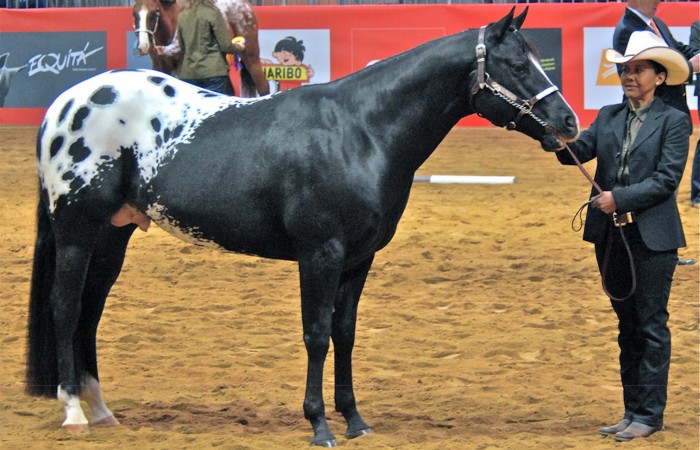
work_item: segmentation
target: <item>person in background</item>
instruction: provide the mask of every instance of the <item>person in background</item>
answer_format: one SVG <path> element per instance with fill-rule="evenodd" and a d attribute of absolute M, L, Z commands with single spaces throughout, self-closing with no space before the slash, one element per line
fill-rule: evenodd
<path fill-rule="evenodd" d="M 568 146 L 581 162 L 597 159 L 595 178 L 603 193 L 593 189 L 585 224 L 583 239 L 593 244 L 602 281 L 618 319 L 618 336 L 620 372 L 623 389 L 624 412 L 618 423 L 598 430 L 603 437 L 613 435 L 616 442 L 645 438 L 662 429 L 666 403 L 671 350 L 671 336 L 667 323 L 669 316 L 667 306 L 678 255 L 677 249 L 686 245 L 675 193 L 680 183 L 688 157 L 688 140 L 693 130 L 686 114 L 668 105 L 657 93 L 665 87 L 683 84 L 689 77 L 688 63 L 683 54 L 667 46 L 663 40 L 651 31 L 639 31 L 631 33 L 624 55 L 612 49 L 605 50 L 605 59 L 621 66 L 621 82 L 626 98 L 622 103 L 603 106 L 593 124 Z M 562 165 L 576 164 L 574 158 L 566 151 L 557 151 L 556 156 Z"/>
<path fill-rule="evenodd" d="M 691 181 L 691 205 L 694 207 L 700 207 L 700 139 L 697 140 L 692 166 Z M 696 20 L 691 24 L 690 40 L 689 45 L 694 48 L 700 48 L 700 20 Z M 699 119 L 700 117 L 700 73 L 695 72 L 695 81 L 694 94 L 697 99 L 697 111 Z"/>
<path fill-rule="evenodd" d="M 623 53 L 626 48 L 631 34 L 636 31 L 651 31 L 661 37 L 668 46 L 682 53 L 692 66 L 692 71 L 697 73 L 700 69 L 700 49 L 685 44 L 675 39 L 669 28 L 660 18 L 656 17 L 657 9 L 662 0 L 628 0 L 624 14 L 616 26 L 613 36 L 613 49 L 619 53 Z M 683 83 L 676 86 L 667 86 L 658 93 L 664 100 L 668 104 L 686 113 L 690 122 L 690 113 L 687 103 L 685 87 Z M 618 73 L 622 67 L 618 66 Z"/>
<path fill-rule="evenodd" d="M 220 11 L 214 4 L 212 0 L 188 0 L 185 6 L 179 15 L 177 29 L 177 41 L 183 58 L 177 73 L 178 78 L 203 88 L 227 95 L 234 95 L 234 89 L 229 76 L 229 65 L 226 58 L 226 54 L 241 54 L 245 48 L 244 40 L 240 38 L 230 39 L 227 32 L 226 25 Z"/>

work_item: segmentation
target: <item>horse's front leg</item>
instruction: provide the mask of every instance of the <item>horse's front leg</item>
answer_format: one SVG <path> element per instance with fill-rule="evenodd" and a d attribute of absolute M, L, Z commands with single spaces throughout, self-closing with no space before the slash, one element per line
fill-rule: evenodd
<path fill-rule="evenodd" d="M 342 267 L 344 253 L 341 245 L 336 240 L 330 240 L 319 250 L 300 258 L 299 265 L 302 307 L 303 336 L 308 358 L 306 390 L 303 408 L 305 417 L 312 424 L 314 436 L 310 444 L 326 447 L 334 447 L 338 444 L 327 423 L 322 389 L 324 364 L 329 349 L 334 301 Z"/>
<path fill-rule="evenodd" d="M 345 437 L 351 439 L 373 432 L 372 430 L 364 421 L 357 410 L 353 387 L 352 356 L 355 338 L 356 320 L 359 301 L 369 270 L 373 261 L 373 255 L 359 266 L 343 274 L 340 282 L 333 315 L 332 335 L 335 357 L 335 397 L 336 411 L 342 413 L 348 425 Z"/>

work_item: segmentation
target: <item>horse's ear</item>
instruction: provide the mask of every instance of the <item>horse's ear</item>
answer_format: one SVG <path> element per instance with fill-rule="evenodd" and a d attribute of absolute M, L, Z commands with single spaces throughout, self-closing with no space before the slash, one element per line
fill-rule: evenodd
<path fill-rule="evenodd" d="M 528 12 L 529 6 L 527 6 L 521 14 L 514 18 L 512 25 L 516 30 L 519 30 L 522 26 L 523 22 L 524 22 Z"/>
<path fill-rule="evenodd" d="M 493 33 L 493 38 L 498 41 L 500 41 L 505 32 L 509 29 L 513 21 L 515 6 L 513 6 L 509 13 L 504 17 L 497 22 L 493 23 L 490 28 L 492 29 Z"/>

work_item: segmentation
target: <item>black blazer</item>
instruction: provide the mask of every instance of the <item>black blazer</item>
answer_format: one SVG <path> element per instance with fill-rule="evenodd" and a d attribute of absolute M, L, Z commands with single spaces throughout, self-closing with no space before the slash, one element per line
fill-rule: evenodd
<path fill-rule="evenodd" d="M 613 48 L 619 53 L 624 54 L 631 34 L 635 31 L 654 31 L 651 27 L 634 12 L 627 7 L 623 16 L 618 23 L 615 29 L 613 37 Z M 679 85 L 677 86 L 665 86 L 657 92 L 659 96 L 663 98 L 666 103 L 688 114 L 688 118 L 690 118 L 690 112 L 687 104 L 685 86 Z M 686 45 L 676 40 L 668 27 L 660 18 L 654 16 L 653 20 L 663 38 L 670 47 L 680 51 L 689 61 L 700 49 Z M 692 82 L 692 71 L 688 81 Z M 618 74 L 622 66 L 618 65 Z"/>
<path fill-rule="evenodd" d="M 691 24 L 690 41 L 689 43 L 692 48 L 700 49 L 700 20 L 696 20 Z M 694 95 L 700 97 L 700 73 L 695 73 L 695 88 Z"/>
<path fill-rule="evenodd" d="M 618 207 L 618 213 L 635 212 L 636 222 L 646 246 L 655 251 L 665 251 L 684 247 L 686 244 L 676 200 L 675 193 L 680 183 L 688 156 L 689 138 L 693 130 L 686 116 L 676 109 L 666 105 L 661 98 L 656 96 L 628 154 L 630 185 L 613 189 L 615 178 L 621 164 L 620 154 L 624 138 L 628 108 L 628 102 L 603 107 L 590 128 L 582 132 L 579 138 L 569 146 L 582 163 L 597 158 L 597 166 L 594 178 L 603 190 L 612 192 Z M 598 209 L 588 208 L 583 239 L 599 245 L 605 241 L 612 218 Z M 571 165 L 576 163 L 566 150 L 557 152 L 557 157 L 562 164 Z M 590 196 L 598 195 L 597 191 L 593 188 Z"/>

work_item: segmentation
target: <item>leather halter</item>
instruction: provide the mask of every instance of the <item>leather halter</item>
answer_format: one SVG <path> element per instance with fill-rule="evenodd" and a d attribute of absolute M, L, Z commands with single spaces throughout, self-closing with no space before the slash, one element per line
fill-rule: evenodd
<path fill-rule="evenodd" d="M 487 89 L 493 94 L 502 98 L 518 110 L 517 116 L 503 127 L 509 130 L 514 130 L 522 116 L 529 115 L 534 120 L 545 128 L 549 125 L 543 120 L 535 115 L 532 110 L 536 103 L 547 96 L 558 91 L 558 88 L 552 84 L 529 100 L 525 100 L 521 98 L 496 82 L 490 76 L 485 70 L 486 51 L 485 40 L 485 34 L 486 26 L 482 26 L 479 31 L 478 38 L 478 42 L 475 48 L 477 59 L 477 82 L 472 89 L 472 97 L 481 90 Z M 478 111 L 477 114 L 481 115 Z"/>
<path fill-rule="evenodd" d="M 137 35 L 140 32 L 145 32 L 150 36 L 150 40 L 152 45 L 156 45 L 155 38 L 155 34 L 158 28 L 160 16 L 159 8 L 151 12 L 149 10 L 145 21 L 147 25 L 143 28 L 138 28 L 134 27 L 134 31 Z M 148 24 L 148 17 L 151 13 L 155 15 L 155 22 L 153 30 L 149 30 L 147 26 Z"/>

